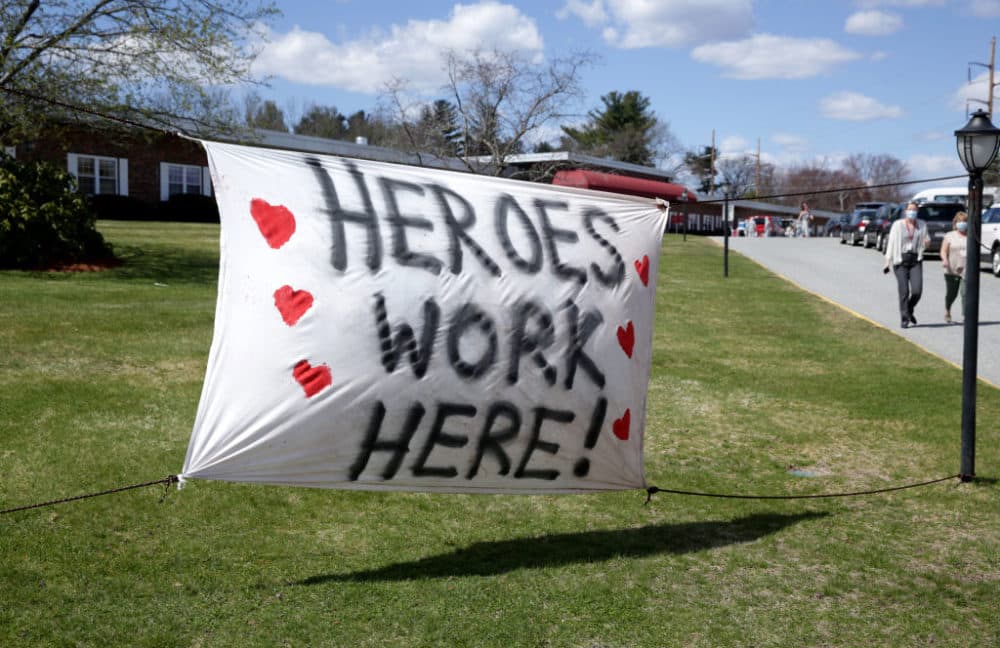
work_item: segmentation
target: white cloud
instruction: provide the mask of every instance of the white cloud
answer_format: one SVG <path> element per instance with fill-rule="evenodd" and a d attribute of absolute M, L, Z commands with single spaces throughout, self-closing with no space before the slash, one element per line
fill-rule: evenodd
<path fill-rule="evenodd" d="M 710 41 L 735 38 L 748 34 L 753 25 L 752 0 L 606 0 L 609 26 L 601 33 L 609 45 L 627 49 L 649 47 L 678 47 Z M 588 4 L 580 0 L 568 0 L 565 10 L 571 5 L 584 5 L 588 17 L 597 16 L 595 5 L 602 4 L 597 1 Z"/>
<path fill-rule="evenodd" d="M 970 9 L 973 14 L 974 15 L 982 17 L 1000 17 L 1000 0 L 973 0 L 970 4 Z"/>
<path fill-rule="evenodd" d="M 556 14 L 559 19 L 565 19 L 571 16 L 575 16 L 581 20 L 586 26 L 593 28 L 602 25 L 608 20 L 608 16 L 605 10 L 603 0 L 592 0 L 588 2 L 585 0 L 567 0 L 564 6 L 558 10 Z"/>
<path fill-rule="evenodd" d="M 736 157 L 744 155 L 751 152 L 749 143 L 745 138 L 738 136 L 726 136 L 721 139 L 718 148 L 720 153 L 720 157 Z"/>
<path fill-rule="evenodd" d="M 919 179 L 957 175 L 962 175 L 966 173 L 956 154 L 950 155 L 934 155 L 918 154 L 910 157 L 906 162 L 911 172 L 911 178 Z"/>
<path fill-rule="evenodd" d="M 811 39 L 760 34 L 741 41 L 712 43 L 696 47 L 691 54 L 695 60 L 725 68 L 724 75 L 733 78 L 750 80 L 759 79 L 801 79 L 816 76 L 839 64 L 860 58 L 859 54 L 843 47 L 828 39 Z"/>
<path fill-rule="evenodd" d="M 858 93 L 847 91 L 843 91 L 831 95 L 821 100 L 820 105 L 821 112 L 826 118 L 853 121 L 867 121 L 885 118 L 897 118 L 903 115 L 902 107 L 883 104 L 872 98 Z"/>
<path fill-rule="evenodd" d="M 873 51 L 869 58 L 874 62 L 880 61 L 886 59 L 890 55 L 886 52 L 881 50 Z"/>
<path fill-rule="evenodd" d="M 968 107 L 969 113 L 977 108 L 987 108 L 979 101 L 984 101 L 988 99 L 989 93 L 989 71 L 980 74 L 969 82 L 961 85 L 954 93 L 949 103 L 949 107 L 953 110 L 965 113 Z"/>
<path fill-rule="evenodd" d="M 809 143 L 807 139 L 797 135 L 785 133 L 775 133 L 770 138 L 774 143 L 791 153 L 798 153 L 805 152 L 808 148 Z"/>
<path fill-rule="evenodd" d="M 357 39 L 340 43 L 331 42 L 324 34 L 296 27 L 283 34 L 273 33 L 254 65 L 254 73 L 274 76 L 305 84 L 334 86 L 351 91 L 374 94 L 395 78 L 406 79 L 414 90 L 435 90 L 444 82 L 442 53 L 448 50 L 499 49 L 518 51 L 539 57 L 543 47 L 543 40 L 534 20 L 522 14 L 518 8 L 492 0 L 470 5 L 456 4 L 447 20 L 411 20 L 403 25 L 392 25 L 388 31 L 378 30 Z"/>
<path fill-rule="evenodd" d="M 874 10 L 857 12 L 848 17 L 845 24 L 845 31 L 852 34 L 872 36 L 879 36 L 892 34 L 903 27 L 903 19 L 900 15 Z"/>

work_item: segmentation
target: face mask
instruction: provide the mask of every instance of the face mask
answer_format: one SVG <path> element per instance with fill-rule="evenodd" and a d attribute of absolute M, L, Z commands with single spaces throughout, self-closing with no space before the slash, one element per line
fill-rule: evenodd
<path fill-rule="evenodd" d="M 960 232 L 966 232 L 968 228 L 968 223 L 963 221 L 956 224 L 956 229 Z"/>
<path fill-rule="evenodd" d="M 905 217 L 909 220 L 915 220 L 917 216 L 917 212 L 912 210 L 907 210 L 905 213 Z"/>

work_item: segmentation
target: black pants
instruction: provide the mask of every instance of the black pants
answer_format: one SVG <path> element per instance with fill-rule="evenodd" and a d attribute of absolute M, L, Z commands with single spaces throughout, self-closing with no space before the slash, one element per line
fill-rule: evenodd
<path fill-rule="evenodd" d="M 902 322 L 908 322 L 913 314 L 914 308 L 921 298 L 923 283 L 922 262 L 917 262 L 913 265 L 901 264 L 892 267 L 897 281 L 900 317 Z"/>

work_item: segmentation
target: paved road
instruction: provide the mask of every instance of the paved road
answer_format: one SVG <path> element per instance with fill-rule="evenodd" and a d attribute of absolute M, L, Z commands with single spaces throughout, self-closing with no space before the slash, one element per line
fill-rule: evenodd
<path fill-rule="evenodd" d="M 822 296 L 883 326 L 929 351 L 958 365 L 962 364 L 964 326 L 944 323 L 944 300 L 945 286 L 938 257 L 930 257 L 924 263 L 924 289 L 922 298 L 914 311 L 920 325 L 906 329 L 900 327 L 896 283 L 893 274 L 882 274 L 883 257 L 875 250 L 841 245 L 838 238 L 730 238 L 730 249 L 749 258 L 807 290 Z M 1000 387 L 1000 280 L 984 270 L 981 276 L 978 376 Z M 960 298 L 952 308 L 953 317 L 960 319 L 961 305 Z"/>

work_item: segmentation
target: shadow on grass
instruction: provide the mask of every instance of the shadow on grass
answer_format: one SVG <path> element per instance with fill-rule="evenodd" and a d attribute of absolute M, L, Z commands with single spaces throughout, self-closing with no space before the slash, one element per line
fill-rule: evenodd
<path fill-rule="evenodd" d="M 219 257 L 216 251 L 201 251 L 164 245 L 153 245 L 144 247 L 126 246 L 115 246 L 115 253 L 123 264 L 113 270 L 115 276 L 126 279 L 151 280 L 166 283 L 179 283 L 214 284 L 218 281 L 219 267 Z"/>
<path fill-rule="evenodd" d="M 342 581 L 399 581 L 454 577 L 497 575 L 521 569 L 545 568 L 577 563 L 598 562 L 620 557 L 633 558 L 665 553 L 682 554 L 756 540 L 796 523 L 827 516 L 826 512 L 808 512 L 796 514 L 756 514 L 729 521 L 695 522 L 655 525 L 632 529 L 573 533 L 479 543 L 447 553 L 417 560 L 393 564 L 377 569 L 341 574 L 326 574 L 309 577 L 295 584 L 312 585 Z"/>

